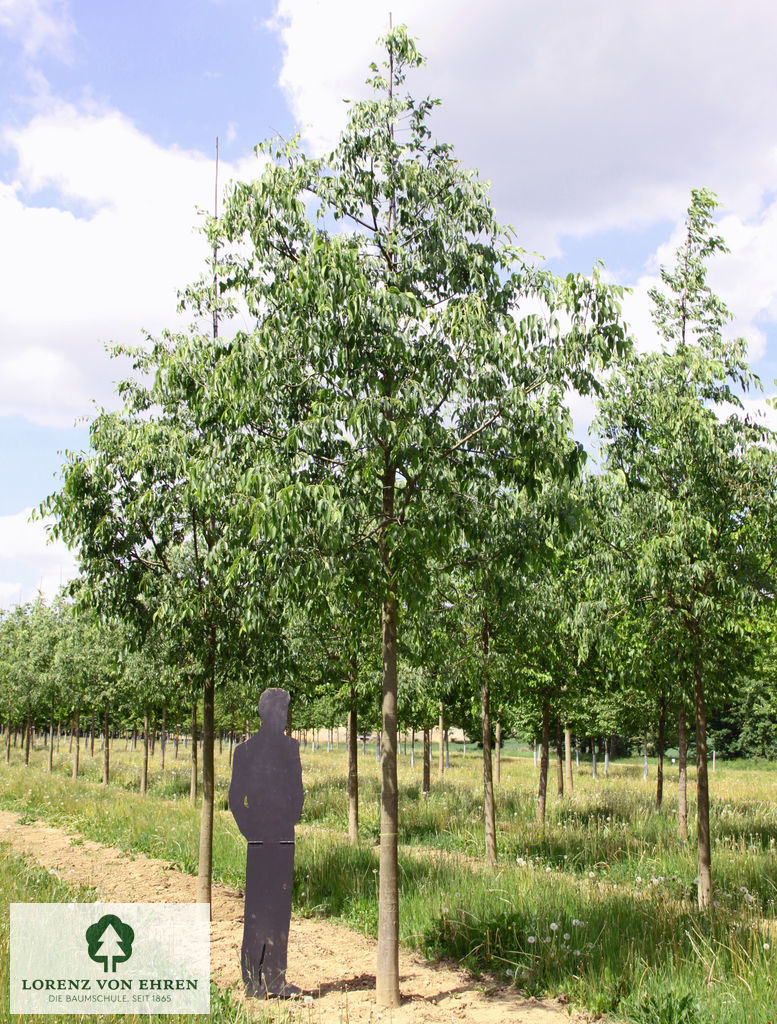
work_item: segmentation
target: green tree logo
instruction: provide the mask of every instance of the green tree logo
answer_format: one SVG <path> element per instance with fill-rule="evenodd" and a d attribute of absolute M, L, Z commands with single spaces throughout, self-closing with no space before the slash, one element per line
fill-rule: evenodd
<path fill-rule="evenodd" d="M 99 921 L 87 928 L 85 935 L 88 945 L 88 955 L 94 962 L 103 963 L 105 973 L 109 971 L 115 972 L 117 963 L 121 963 L 129 959 L 132 954 L 132 944 L 134 940 L 134 930 L 115 915 L 108 914 L 103 916 Z"/>

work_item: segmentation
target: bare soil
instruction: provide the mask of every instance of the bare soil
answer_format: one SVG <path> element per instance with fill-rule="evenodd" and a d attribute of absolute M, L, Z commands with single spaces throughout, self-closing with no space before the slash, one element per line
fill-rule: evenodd
<path fill-rule="evenodd" d="M 375 1003 L 376 942 L 334 922 L 294 917 L 291 922 L 287 978 L 303 990 L 296 1014 L 302 1024 L 412 1024 L 559 1024 L 570 1021 L 569 1011 L 560 1002 L 531 1000 L 492 979 L 475 980 L 455 966 L 429 963 L 413 952 L 400 951 L 400 984 L 403 1005 L 395 1009 L 379 1009 Z M 195 902 L 195 879 L 153 858 L 125 853 L 41 823 L 22 824 L 15 814 L 0 810 L 0 843 L 7 843 L 15 852 L 28 855 L 68 884 L 92 886 L 102 900 L 117 902 Z M 213 886 L 211 938 L 211 975 L 218 985 L 242 996 L 239 963 L 243 916 L 243 893 L 218 883 Z M 259 1009 L 267 1004 L 247 998 L 246 1006 Z M 572 1015 L 578 1023 L 586 1018 Z"/>

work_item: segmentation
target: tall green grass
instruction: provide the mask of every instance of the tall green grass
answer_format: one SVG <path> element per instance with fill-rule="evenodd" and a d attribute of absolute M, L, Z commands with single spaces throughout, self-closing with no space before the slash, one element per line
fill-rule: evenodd
<path fill-rule="evenodd" d="M 653 780 L 645 784 L 635 766 L 614 766 L 609 778 L 592 779 L 581 770 L 575 776 L 575 795 L 550 802 L 545 829 L 534 824 L 535 776 L 529 758 L 505 762 L 498 798 L 500 865 L 495 871 L 482 864 L 482 799 L 478 757 L 460 756 L 427 798 L 419 793 L 420 761 L 412 773 L 406 760 L 401 763 L 400 899 L 402 939 L 434 958 L 452 959 L 476 972 L 487 970 L 533 994 L 567 994 L 575 1004 L 644 1024 L 766 1024 L 775 1020 L 777 981 L 775 898 L 777 894 L 775 767 L 718 766 L 713 785 L 714 905 L 704 916 L 695 910 L 695 848 L 676 839 L 676 806 L 669 778 L 664 810 L 654 809 Z M 86 760 L 83 779 L 74 787 L 64 757 L 50 777 L 38 765 L 0 769 L 0 802 L 34 818 L 40 816 L 127 851 L 140 850 L 195 872 L 198 816 L 181 784 L 153 771 L 151 792 L 143 799 L 134 792 L 136 763 L 119 752 L 118 787 L 98 785 L 99 766 Z M 344 751 L 303 753 L 306 800 L 295 865 L 295 907 L 298 914 L 337 917 L 371 935 L 377 927 L 377 841 L 379 797 L 374 751 L 360 759 L 362 844 L 354 849 L 347 844 Z M 234 885 L 243 885 L 245 845 L 224 807 L 229 768 L 221 759 L 214 853 L 214 877 Z"/>

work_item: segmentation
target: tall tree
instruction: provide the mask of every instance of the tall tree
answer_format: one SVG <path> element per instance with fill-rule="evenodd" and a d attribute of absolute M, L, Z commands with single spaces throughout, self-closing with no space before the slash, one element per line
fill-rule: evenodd
<path fill-rule="evenodd" d="M 618 474 L 624 486 L 621 525 L 632 534 L 634 598 L 658 624 L 670 617 L 682 665 L 686 665 L 694 705 L 697 765 L 698 905 L 703 910 L 711 899 L 711 855 L 706 721 L 709 692 L 723 685 L 716 668 L 725 652 L 730 656 L 744 648 L 748 616 L 773 593 L 776 546 L 774 436 L 743 413 L 739 392 L 758 382 L 747 367 L 745 339 L 726 340 L 723 329 L 731 317 L 723 302 L 711 292 L 706 280 L 708 262 L 715 254 L 727 251 L 721 237 L 714 232 L 713 214 L 717 203 L 712 192 L 694 189 L 687 215 L 685 235 L 672 269 L 661 267 L 662 289 L 653 289 L 654 320 L 665 342 L 662 351 L 641 356 L 613 377 L 599 422 L 608 467 Z"/>
<path fill-rule="evenodd" d="M 375 99 L 352 104 L 348 124 L 333 152 L 323 160 L 306 159 L 295 143 L 262 145 L 267 164 L 260 181 L 233 186 L 221 220 L 224 246 L 236 243 L 224 289 L 234 288 L 257 319 L 257 331 L 236 341 L 233 383 L 243 425 L 264 424 L 266 436 L 288 462 L 289 484 L 270 493 L 260 472 L 251 479 L 259 533 L 298 538 L 313 507 L 320 545 L 333 557 L 347 560 L 351 535 L 372 555 L 371 577 L 382 609 L 381 819 L 377 999 L 381 1005 L 399 1005 L 398 944 L 397 638 L 400 613 L 410 615 L 427 592 L 430 565 L 466 527 L 465 507 L 475 499 L 487 507 L 502 486 L 525 486 L 550 463 L 559 472 L 558 440 L 569 428 L 564 406 L 567 387 L 590 388 L 590 366 L 605 362 L 624 339 L 614 290 L 576 274 L 562 280 L 528 262 L 495 219 L 484 184 L 458 164 L 449 145 L 435 141 L 427 122 L 436 101 L 398 95 L 407 72 L 424 62 L 402 26 L 387 35 L 384 66 L 372 65 Z"/>

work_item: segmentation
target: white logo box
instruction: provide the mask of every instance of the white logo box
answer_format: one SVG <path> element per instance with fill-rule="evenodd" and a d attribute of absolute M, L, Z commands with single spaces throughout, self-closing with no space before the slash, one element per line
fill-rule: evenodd
<path fill-rule="evenodd" d="M 125 903 L 13 903 L 10 908 L 10 1009 L 12 1014 L 39 1013 L 135 1013 L 139 1014 L 210 1013 L 210 923 L 209 904 Z"/>

